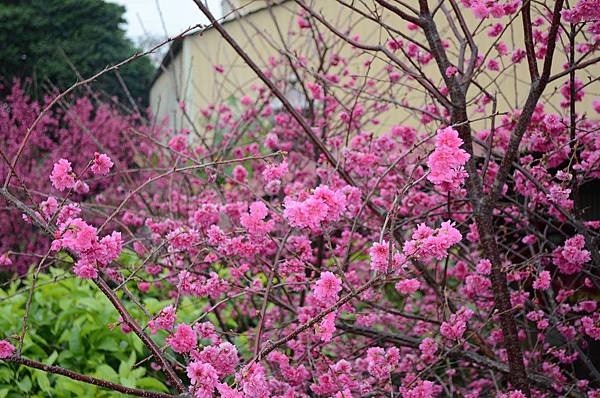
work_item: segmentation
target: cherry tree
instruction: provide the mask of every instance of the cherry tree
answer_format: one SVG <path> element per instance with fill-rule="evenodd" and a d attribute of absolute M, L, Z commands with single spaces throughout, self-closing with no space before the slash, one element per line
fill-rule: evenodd
<path fill-rule="evenodd" d="M 138 111 L 127 117 L 105 105 L 92 114 L 93 101 L 81 99 L 66 107 L 61 119 L 51 111 L 68 93 L 50 97 L 43 107 L 31 106 L 17 85 L 2 114 L 3 198 L 11 209 L 2 215 L 2 227 L 27 231 L 37 244 L 21 242 L 18 236 L 4 244 L 1 262 L 6 268 L 17 262 L 36 275 L 53 262 L 93 284 L 110 300 L 123 333 L 135 333 L 145 345 L 153 365 L 162 372 L 173 393 L 161 393 L 124 386 L 24 357 L 21 344 L 29 327 L 27 314 L 21 330 L 3 330 L 0 358 L 129 394 L 147 397 L 241 397 L 494 396 L 501 397 L 600 396 L 600 373 L 591 350 L 600 338 L 600 313 L 597 307 L 600 222 L 580 199 L 580 190 L 600 177 L 600 99 L 596 99 L 600 12 L 597 2 L 452 0 L 407 2 L 379 0 L 364 2 L 336 1 L 387 33 L 383 42 L 370 42 L 322 14 L 316 4 L 298 0 L 293 36 L 303 38 L 304 44 L 275 49 L 267 67 L 258 63 L 227 31 L 200 0 L 194 2 L 259 81 L 236 99 L 193 110 L 182 102 L 181 112 L 201 119 L 190 128 L 174 132 Z M 154 314 L 143 308 L 143 297 L 151 291 L 171 303 Z M 179 314 L 182 297 L 191 297 L 197 305 L 197 319 L 183 323 Z M 382 120 L 399 109 L 411 115 L 410 121 L 384 128 Z M 502 89 L 508 75 L 519 82 L 514 101 Z M 292 103 L 288 94 L 292 83 L 302 96 L 301 104 Z M 142 307 L 144 317 L 134 317 L 127 304 Z M 215 65 L 215 75 L 228 73 L 226 66 Z M 309 59 L 301 50 L 309 48 L 319 54 Z M 72 137 L 87 140 L 81 151 Z M 513 74 L 522 65 L 529 76 Z M 481 49 L 481 36 L 493 45 Z M 113 125 L 112 135 L 100 133 Z"/>

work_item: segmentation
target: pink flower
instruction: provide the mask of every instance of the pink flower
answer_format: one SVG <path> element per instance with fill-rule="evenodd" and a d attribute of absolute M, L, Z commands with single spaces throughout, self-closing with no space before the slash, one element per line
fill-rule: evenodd
<path fill-rule="evenodd" d="M 213 396 L 212 394 L 218 381 L 217 371 L 210 365 L 211 364 L 194 361 L 189 363 L 186 369 L 188 376 L 193 387 L 189 389 L 194 392 L 194 396 L 198 398 L 209 398 Z"/>
<path fill-rule="evenodd" d="M 401 38 L 397 38 L 395 39 L 391 39 L 387 41 L 387 47 L 392 51 L 396 51 L 400 49 L 404 46 L 404 42 Z"/>
<path fill-rule="evenodd" d="M 592 101 L 593 110 L 594 109 L 596 113 L 600 114 L 600 100 L 596 99 Z"/>
<path fill-rule="evenodd" d="M 248 173 L 248 172 L 244 166 L 240 165 L 236 165 L 233 170 L 232 174 L 234 178 L 237 182 L 244 183 L 246 180 Z"/>
<path fill-rule="evenodd" d="M 500 66 L 499 62 L 495 59 L 489 59 L 487 64 L 487 68 L 491 71 L 498 71 L 500 70 Z"/>
<path fill-rule="evenodd" d="M 395 286 L 396 290 L 400 293 L 405 295 L 409 295 L 415 292 L 420 288 L 421 284 L 417 279 L 411 278 L 413 279 L 407 279 L 398 281 Z"/>
<path fill-rule="evenodd" d="M 73 188 L 75 192 L 80 194 L 84 194 L 89 192 L 89 188 L 88 184 L 81 180 L 77 180 Z"/>
<path fill-rule="evenodd" d="M 100 176 L 105 175 L 109 173 L 110 169 L 113 165 L 113 163 L 110 158 L 110 157 L 105 154 L 100 154 L 96 152 L 94 156 L 94 160 L 91 166 L 91 170 L 94 175 Z"/>
<path fill-rule="evenodd" d="M 189 352 L 195 348 L 196 344 L 196 334 L 192 328 L 189 325 L 181 323 L 183 324 L 178 324 L 175 333 L 166 339 L 167 344 L 177 353 L 184 353 Z"/>
<path fill-rule="evenodd" d="M 97 269 L 91 264 L 85 260 L 79 260 L 73 268 L 73 272 L 81 278 L 84 279 L 93 279 L 98 276 Z"/>
<path fill-rule="evenodd" d="M 406 242 L 403 250 L 406 257 L 413 256 L 417 258 L 424 257 L 433 257 L 437 259 L 441 259 L 445 257 L 449 248 L 461 241 L 462 236 L 458 230 L 454 227 L 451 221 L 446 221 L 441 224 L 440 228 L 435 231 L 423 224 L 418 225 L 410 241 Z"/>
<path fill-rule="evenodd" d="M 521 390 L 514 390 L 505 394 L 501 394 L 496 398 L 526 398 L 526 395 L 521 392 Z"/>
<path fill-rule="evenodd" d="M 156 318 L 148 322 L 148 326 L 150 329 L 152 334 L 155 334 L 159 330 L 168 330 L 172 328 L 176 319 L 176 312 L 174 307 L 171 305 L 166 307 L 161 310 Z"/>
<path fill-rule="evenodd" d="M 241 215 L 240 220 L 241 225 L 244 226 L 251 235 L 258 235 L 263 236 L 271 232 L 274 226 L 274 220 L 263 221 L 268 214 L 268 209 L 263 202 L 258 201 L 252 203 L 250 206 L 250 212 Z"/>
<path fill-rule="evenodd" d="M 216 346 L 207 346 L 198 354 L 192 353 L 193 358 L 198 361 L 210 364 L 216 371 L 219 377 L 223 377 L 228 375 L 234 373 L 239 361 L 237 349 L 230 342 L 224 342 Z"/>
<path fill-rule="evenodd" d="M 525 50 L 517 48 L 517 49 L 514 50 L 512 54 L 511 59 L 512 62 L 517 64 L 519 63 L 525 58 L 526 54 Z"/>
<path fill-rule="evenodd" d="M 491 285 L 491 281 L 487 278 L 477 274 L 473 274 L 466 277 L 464 289 L 465 294 L 470 298 L 480 297 L 484 297 L 488 296 Z"/>
<path fill-rule="evenodd" d="M 446 68 L 445 73 L 446 77 L 450 78 L 454 76 L 458 71 L 458 69 L 454 66 L 450 66 Z"/>
<path fill-rule="evenodd" d="M 169 140 L 168 145 L 171 149 L 177 152 L 183 152 L 186 150 L 187 146 L 187 137 L 183 135 L 175 135 Z"/>
<path fill-rule="evenodd" d="M 75 184 L 75 179 L 74 175 L 72 171 L 71 164 L 67 159 L 61 159 L 54 164 L 52 172 L 50 176 L 50 180 L 55 188 L 62 192 L 66 189 L 74 188 Z"/>
<path fill-rule="evenodd" d="M 232 388 L 227 385 L 228 384 L 222 383 L 218 383 L 216 386 L 217 390 L 222 398 L 244 398 L 244 394 L 243 393 Z"/>
<path fill-rule="evenodd" d="M 265 370 L 262 365 L 255 363 L 248 367 L 244 368 L 240 374 L 244 375 L 240 383 L 242 389 L 246 398 L 268 398 L 270 395 L 270 387 L 265 375 Z"/>
<path fill-rule="evenodd" d="M 82 252 L 91 248 L 97 241 L 96 229 L 88 224 L 80 218 L 74 218 L 61 226 L 62 234 L 61 239 L 62 246 L 73 250 L 77 252 Z"/>
<path fill-rule="evenodd" d="M 276 180 L 280 180 L 288 171 L 288 162 L 284 161 L 278 165 L 272 164 L 268 165 L 262 173 L 263 177 L 267 183 Z"/>
<path fill-rule="evenodd" d="M 316 300 L 322 305 L 326 307 L 334 304 L 338 301 L 339 293 L 342 289 L 342 283 L 333 273 L 326 271 L 321 274 L 320 279 L 316 282 L 313 290 L 313 294 Z"/>
<path fill-rule="evenodd" d="M 475 4 L 472 8 L 473 14 L 476 18 L 480 19 L 484 19 L 488 17 L 489 15 L 489 11 L 487 6 L 486 5 L 483 1 L 477 1 L 473 3 Z"/>
<path fill-rule="evenodd" d="M 400 358 L 400 354 L 398 348 L 394 347 L 389 348 L 386 352 L 382 347 L 372 347 L 367 350 L 367 354 L 366 358 L 367 362 L 367 371 L 374 377 L 380 380 L 384 380 L 389 378 L 392 371 L 395 369 L 399 362 Z"/>
<path fill-rule="evenodd" d="M 522 240 L 523 243 L 529 245 L 533 244 L 535 243 L 537 239 L 535 235 L 531 234 L 530 235 L 526 235 Z"/>
<path fill-rule="evenodd" d="M 464 164 L 469 160 L 470 156 L 467 152 L 459 148 L 464 143 L 458 136 L 458 132 L 451 127 L 438 130 L 435 150 L 429 157 L 427 162 L 430 172 L 427 179 L 435 185 L 438 185 L 443 191 L 453 191 L 459 188 L 463 184 L 467 174 L 463 169 Z"/>
<path fill-rule="evenodd" d="M 481 259 L 478 263 L 476 267 L 476 271 L 481 274 L 484 275 L 489 275 L 491 272 L 492 265 L 490 261 L 486 259 Z"/>
<path fill-rule="evenodd" d="M 570 23 L 574 23 L 596 21 L 600 20 L 600 9 L 597 0 L 581 0 L 571 9 L 562 11 L 562 16 L 565 21 Z"/>
<path fill-rule="evenodd" d="M 210 340 L 214 343 L 218 343 L 220 340 L 219 336 L 215 333 L 215 326 L 210 322 L 205 322 L 196 324 L 194 328 L 198 336 L 202 339 L 206 339 Z"/>
<path fill-rule="evenodd" d="M 597 317 L 593 318 L 587 316 L 580 319 L 584 330 L 587 335 L 591 337 L 595 340 L 600 340 L 600 318 Z"/>
<path fill-rule="evenodd" d="M 554 131 L 560 131 L 563 127 L 564 129 L 564 125 L 561 119 L 560 115 L 554 114 L 546 114 L 544 118 L 544 124 L 549 130 Z"/>
<path fill-rule="evenodd" d="M 310 23 L 305 17 L 301 16 L 297 16 L 296 20 L 297 24 L 300 29 L 307 29 L 310 27 Z"/>
<path fill-rule="evenodd" d="M 8 266 L 12 265 L 12 261 L 9 257 L 8 254 L 4 254 L 0 255 L 0 266 Z"/>
<path fill-rule="evenodd" d="M 324 317 L 319 326 L 317 335 L 320 337 L 323 342 L 330 342 L 336 329 L 335 324 L 336 315 L 336 311 L 332 311 L 334 312 L 329 313 Z"/>
<path fill-rule="evenodd" d="M 440 328 L 440 333 L 445 337 L 451 340 L 457 340 L 461 338 L 466 330 L 468 320 L 473 316 L 473 311 L 463 306 L 458 312 L 451 315 L 448 322 L 443 322 Z"/>
<path fill-rule="evenodd" d="M 48 199 L 40 203 L 40 209 L 45 219 L 50 219 L 58 209 L 58 202 L 55 197 L 49 196 Z"/>
<path fill-rule="evenodd" d="M 117 259 L 122 249 L 122 244 L 121 233 L 113 231 L 111 235 L 107 235 L 99 241 L 96 233 L 96 229 L 79 218 L 70 219 L 61 225 L 61 232 L 51 245 L 52 251 L 57 251 L 63 248 L 72 250 L 78 254 L 79 258 L 73 270 L 75 274 L 82 278 L 88 279 L 97 277 L 97 266 L 105 266 Z"/>
<path fill-rule="evenodd" d="M 438 346 L 435 340 L 429 337 L 424 339 L 419 346 L 419 350 L 422 352 L 420 358 L 427 364 L 435 362 L 436 358 L 437 358 L 435 354 L 438 350 Z"/>
<path fill-rule="evenodd" d="M 442 390 L 442 387 L 435 384 L 435 383 L 426 380 L 424 381 L 419 380 L 414 387 L 410 388 L 404 387 L 400 387 L 400 393 L 403 398 L 434 398 L 438 396 Z"/>
<path fill-rule="evenodd" d="M 4 359 L 9 357 L 13 355 L 15 348 L 11 343 L 5 340 L 0 340 L 0 359 Z"/>
<path fill-rule="evenodd" d="M 106 236 L 102 238 L 97 246 L 97 250 L 95 252 L 95 260 L 104 265 L 108 265 L 112 261 L 116 260 L 119 256 L 122 250 L 122 244 L 123 244 L 120 232 L 113 231 L 111 234 Z"/>
<path fill-rule="evenodd" d="M 326 218 L 329 220 L 338 220 L 342 215 L 346 207 L 346 197 L 341 190 L 335 191 L 331 190 L 327 185 L 321 185 L 316 188 L 313 194 L 314 198 L 321 201 L 326 205 L 327 209 Z"/>
<path fill-rule="evenodd" d="M 309 90 L 310 90 L 315 100 L 323 100 L 324 98 L 323 88 L 318 84 L 316 83 L 309 82 L 305 84 Z"/>
<path fill-rule="evenodd" d="M 321 227 L 321 223 L 329 223 L 334 222 L 340 219 L 346 207 L 346 197 L 341 190 L 334 191 L 325 186 L 320 186 L 315 189 L 314 193 L 302 201 L 297 201 L 286 197 L 285 204 L 284 216 L 288 219 L 291 226 L 302 228 L 308 228 L 315 231 Z"/>
<path fill-rule="evenodd" d="M 383 272 L 387 271 L 389 260 L 389 243 L 384 240 L 380 243 L 376 241 L 369 250 L 369 254 L 371 258 L 371 269 L 376 271 Z"/>
<path fill-rule="evenodd" d="M 539 290 L 546 290 L 550 288 L 551 282 L 551 276 L 549 271 L 541 271 L 535 281 L 533 283 L 533 288 Z"/>
<path fill-rule="evenodd" d="M 584 249 L 585 245 L 585 238 L 581 235 L 576 235 L 566 241 L 563 247 L 559 247 L 554 250 L 553 255 L 554 264 L 557 265 L 561 273 L 569 275 L 580 272 L 584 264 L 590 261 L 591 257 L 590 252 Z"/>
<path fill-rule="evenodd" d="M 302 228 L 308 228 L 312 230 L 318 230 L 322 221 L 326 220 L 327 212 L 327 205 L 322 201 L 311 196 L 302 202 L 286 199 L 285 204 L 284 216 L 288 219 L 291 226 Z"/>
<path fill-rule="evenodd" d="M 497 37 L 502 31 L 504 27 L 504 25 L 500 23 L 496 23 L 489 28 L 487 34 L 490 37 Z"/>
<path fill-rule="evenodd" d="M 247 95 L 244 95 L 241 99 L 240 101 L 242 105 L 246 106 L 250 106 L 252 103 L 253 102 L 251 97 Z"/>

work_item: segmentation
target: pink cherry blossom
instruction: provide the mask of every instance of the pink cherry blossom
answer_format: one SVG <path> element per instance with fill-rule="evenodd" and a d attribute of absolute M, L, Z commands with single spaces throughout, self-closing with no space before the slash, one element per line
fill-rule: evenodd
<path fill-rule="evenodd" d="M 5 340 L 0 340 L 0 359 L 8 358 L 12 355 L 13 355 L 15 348 L 11 343 Z"/>
<path fill-rule="evenodd" d="M 339 293 L 342 289 L 342 282 L 331 272 L 327 271 L 322 273 L 320 279 L 316 283 L 313 292 L 316 300 L 324 306 L 330 306 L 334 304 L 338 299 Z"/>
<path fill-rule="evenodd" d="M 542 290 L 546 290 L 550 288 L 551 284 L 551 276 L 549 271 L 541 271 L 538 276 L 533 283 L 533 288 L 535 289 Z"/>
<path fill-rule="evenodd" d="M 469 319 L 473 316 L 473 311 L 463 306 L 458 312 L 451 315 L 449 321 L 443 322 L 440 328 L 440 333 L 445 337 L 451 340 L 457 340 L 461 338 L 466 330 Z"/>
<path fill-rule="evenodd" d="M 107 154 L 100 154 L 96 152 L 94 156 L 94 160 L 90 168 L 94 175 L 100 176 L 108 174 L 110 170 L 114 164 Z"/>
<path fill-rule="evenodd" d="M 192 385 L 190 388 L 196 398 L 209 398 L 213 396 L 213 392 L 218 381 L 217 371 L 210 365 L 211 364 L 194 361 L 188 364 L 186 371 Z"/>
<path fill-rule="evenodd" d="M 400 293 L 405 295 L 409 295 L 417 291 L 421 286 L 420 280 L 413 278 L 410 279 L 407 279 L 398 281 L 395 286 L 396 290 Z"/>
<path fill-rule="evenodd" d="M 450 221 L 446 221 L 441 224 L 440 229 L 434 230 L 421 223 L 414 232 L 410 241 L 406 242 L 404 249 L 404 255 L 408 257 L 433 257 L 439 259 L 444 258 L 447 254 L 448 249 L 457 243 L 461 241 L 462 237 L 459 231 L 453 225 Z"/>
<path fill-rule="evenodd" d="M 553 253 L 553 257 L 554 263 L 558 266 L 561 273 L 566 274 L 573 274 L 581 271 L 584 264 L 591 260 L 590 252 L 584 248 L 585 246 L 585 241 L 583 235 L 575 235 L 575 236 L 567 240 L 563 246 L 556 249 Z"/>
<path fill-rule="evenodd" d="M 65 189 L 69 189 L 75 187 L 75 179 L 71 165 L 69 161 L 65 159 L 61 159 L 55 163 L 52 172 L 50 176 L 50 180 L 53 186 L 60 191 L 64 191 Z"/>
<path fill-rule="evenodd" d="M 467 175 L 463 168 L 464 164 L 469 160 L 470 156 L 467 152 L 459 148 L 464 143 L 458 136 L 458 132 L 451 127 L 437 130 L 436 147 L 434 151 L 429 157 L 427 162 L 430 172 L 427 179 L 434 184 L 439 186 L 443 191 L 453 191 L 459 188 L 464 182 Z"/>
<path fill-rule="evenodd" d="M 171 304 L 161 310 L 156 318 L 148 322 L 148 326 L 150 329 L 152 334 L 156 334 L 158 330 L 168 330 L 172 328 L 175 322 L 176 318 L 176 313 L 175 309 Z"/>
<path fill-rule="evenodd" d="M 274 220 L 264 221 L 264 219 L 268 214 L 268 210 L 266 206 L 263 202 L 253 202 L 250 206 L 250 212 L 241 215 L 240 222 L 248 231 L 251 235 L 266 235 L 274 228 Z"/>
<path fill-rule="evenodd" d="M 173 350 L 178 353 L 185 353 L 189 352 L 195 348 L 196 344 L 196 334 L 192 328 L 188 325 L 182 323 L 177 325 L 175 333 L 167 338 L 166 341 Z"/>
<path fill-rule="evenodd" d="M 421 354 L 420 358 L 427 364 L 432 363 L 437 359 L 436 355 L 435 355 L 438 349 L 438 345 L 434 339 L 427 337 L 420 343 L 419 348 Z"/>

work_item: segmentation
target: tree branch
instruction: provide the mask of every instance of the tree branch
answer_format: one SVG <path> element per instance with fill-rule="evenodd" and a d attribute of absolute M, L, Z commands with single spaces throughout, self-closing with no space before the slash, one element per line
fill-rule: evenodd
<path fill-rule="evenodd" d="M 49 365 L 33 360 L 22 357 L 13 356 L 2 360 L 9 363 L 15 363 L 50 373 L 64 376 L 74 380 L 102 387 L 111 390 L 134 396 L 149 398 L 177 398 L 177 396 L 169 394 L 128 387 L 90 376 L 85 375 L 57 366 Z"/>

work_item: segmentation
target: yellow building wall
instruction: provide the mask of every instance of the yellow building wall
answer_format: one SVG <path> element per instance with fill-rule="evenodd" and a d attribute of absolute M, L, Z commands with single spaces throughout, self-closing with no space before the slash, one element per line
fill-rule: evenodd
<path fill-rule="evenodd" d="M 239 97 L 250 92 L 251 85 L 258 82 L 256 75 L 213 28 L 187 36 L 184 40 L 182 50 L 157 79 L 151 90 L 151 106 L 159 118 L 169 116 L 173 128 L 190 128 L 189 121 L 183 117 L 177 105 L 177 100 L 184 100 L 191 120 L 198 121 L 199 110 L 209 104 L 222 102 L 233 96 Z M 225 28 L 245 51 L 264 69 L 269 70 L 269 56 L 279 58 L 286 49 L 296 55 L 303 55 L 313 64 L 318 54 L 313 41 L 297 35 L 288 35 L 288 31 L 299 32 L 296 22 L 299 6 L 292 0 L 268 7 L 264 1 L 254 1 L 239 10 L 246 15 L 224 23 Z M 502 113 L 523 105 L 529 88 L 529 75 L 526 59 L 518 65 L 511 65 L 510 54 L 502 58 L 504 71 L 498 79 L 496 73 L 486 71 L 476 76 L 478 84 L 498 98 L 497 112 Z M 379 25 L 341 5 L 336 0 L 312 0 L 312 7 L 340 31 L 359 35 L 361 42 L 373 45 L 384 45 L 392 36 Z M 405 123 L 418 125 L 419 113 L 396 105 L 404 101 L 412 107 L 419 108 L 430 102 L 416 82 L 408 80 L 387 90 L 381 99 L 372 99 L 391 103 L 391 109 L 380 118 L 381 125 L 371 126 L 373 130 L 388 129 L 392 124 Z M 368 53 L 354 49 L 348 44 L 337 38 L 323 25 L 319 29 L 329 43 L 335 43 L 329 54 L 337 51 L 350 60 L 349 71 L 362 77 L 367 72 L 363 62 L 377 54 L 369 71 L 369 78 L 387 86 L 387 73 L 382 69 L 389 61 L 383 53 Z M 473 18 L 470 10 L 465 10 L 466 22 L 471 29 L 477 28 L 476 42 L 482 55 L 490 54 L 496 58 L 495 39 L 487 36 L 486 31 L 496 20 L 479 21 Z M 523 48 L 521 20 L 519 15 L 502 39 L 510 50 L 517 47 Z M 448 39 L 456 49 L 456 39 L 441 10 L 436 17 L 442 38 Z M 561 95 L 555 93 L 566 80 L 562 79 L 553 83 L 546 89 L 545 98 L 552 98 L 548 107 L 557 110 Z M 434 60 L 422 68 L 424 75 L 438 85 L 443 82 Z M 385 22 L 410 35 L 405 22 L 389 12 L 384 12 Z M 559 45 L 553 65 L 553 72 L 560 71 L 567 58 Z M 585 101 L 577 106 L 579 112 L 593 112 L 590 105 L 594 95 L 587 95 Z M 474 124 L 475 128 L 485 128 L 491 122 L 487 119 Z M 349 98 L 348 90 L 338 89 L 336 94 Z M 583 80 L 592 70 L 578 72 L 578 77 Z M 223 66 L 224 74 L 215 73 L 214 65 Z M 472 84 L 469 92 L 473 97 L 479 90 Z M 483 114 L 472 112 L 471 119 L 481 119 Z M 450 52 L 451 61 L 457 62 L 458 55 Z M 239 0 L 238 6 L 245 4 L 246 0 Z M 399 58 L 406 62 L 405 57 L 399 52 Z M 538 60 L 540 72 L 543 63 Z"/>

